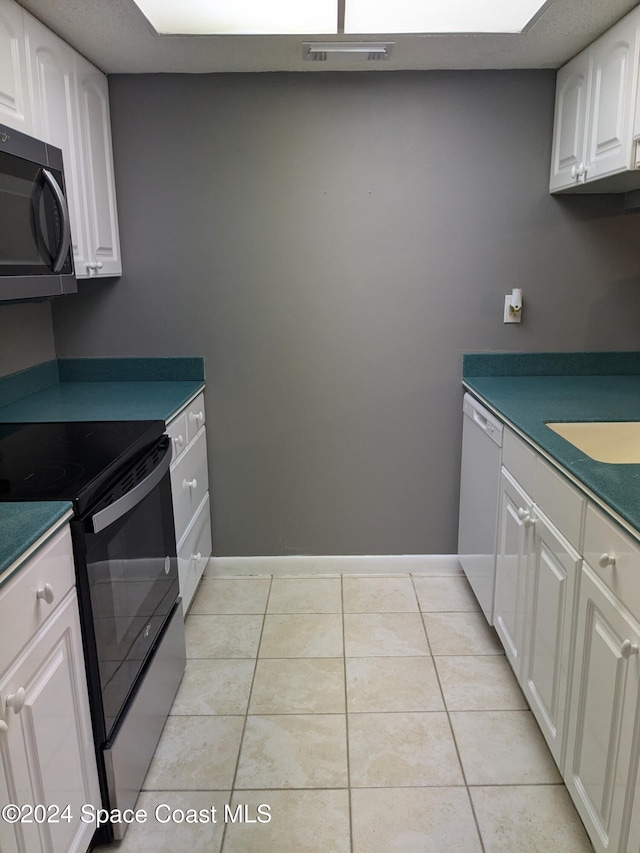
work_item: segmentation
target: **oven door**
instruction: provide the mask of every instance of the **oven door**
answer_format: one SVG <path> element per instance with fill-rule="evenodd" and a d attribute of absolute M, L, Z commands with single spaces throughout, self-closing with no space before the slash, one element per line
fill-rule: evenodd
<path fill-rule="evenodd" d="M 78 572 L 82 618 L 86 641 L 89 673 L 95 707 L 102 707 L 102 718 L 95 721 L 98 740 L 103 743 L 113 735 L 129 703 L 133 698 L 147 660 L 178 598 L 178 576 L 169 467 L 172 447 L 167 436 L 163 436 L 160 443 L 141 460 L 136 462 L 82 521 L 85 569 Z"/>

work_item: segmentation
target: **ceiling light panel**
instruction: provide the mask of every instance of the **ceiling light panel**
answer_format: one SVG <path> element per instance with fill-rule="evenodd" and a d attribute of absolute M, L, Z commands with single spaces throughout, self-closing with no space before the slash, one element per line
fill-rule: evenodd
<path fill-rule="evenodd" d="M 134 0 L 157 33 L 186 35 L 239 34 L 251 35 L 270 34 L 334 34 L 337 30 L 337 0 L 245 0 Z"/>
<path fill-rule="evenodd" d="M 387 0 L 346 0 L 345 33 L 517 33 L 522 32 L 548 0 L 395 0 L 391 3 Z"/>

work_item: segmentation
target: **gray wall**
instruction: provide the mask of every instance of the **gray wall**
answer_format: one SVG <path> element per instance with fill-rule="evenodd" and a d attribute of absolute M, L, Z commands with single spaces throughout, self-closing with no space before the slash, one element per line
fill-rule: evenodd
<path fill-rule="evenodd" d="M 0 377 L 56 358 L 50 302 L 35 302 L 37 303 L 0 304 Z"/>
<path fill-rule="evenodd" d="M 640 215 L 623 213 L 619 197 L 554 199 L 547 194 L 555 74 L 532 72 L 173 76 L 114 76 L 110 81 L 124 275 L 119 282 L 81 284 L 80 295 L 53 305 L 58 355 L 202 355 L 206 356 L 209 451 L 216 554 L 455 553 L 461 428 L 461 366 L 463 351 L 635 349 L 640 342 Z M 504 294 L 516 286 L 525 289 L 523 325 L 502 325 Z"/>

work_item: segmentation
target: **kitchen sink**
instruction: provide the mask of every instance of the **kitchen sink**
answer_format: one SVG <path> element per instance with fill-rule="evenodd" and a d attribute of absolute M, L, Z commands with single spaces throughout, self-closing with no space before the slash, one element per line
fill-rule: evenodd
<path fill-rule="evenodd" d="M 592 459 L 601 462 L 620 464 L 627 464 L 640 463 L 640 420 L 629 422 L 586 422 L 564 423 L 549 423 L 545 425 L 561 436 Z"/>

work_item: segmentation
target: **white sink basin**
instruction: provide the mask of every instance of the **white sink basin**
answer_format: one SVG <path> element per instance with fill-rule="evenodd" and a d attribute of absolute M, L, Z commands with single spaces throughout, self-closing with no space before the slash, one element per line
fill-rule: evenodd
<path fill-rule="evenodd" d="M 566 423 L 546 423 L 547 426 L 595 461 L 620 464 L 627 464 L 640 463 L 640 421 L 630 422 L 588 422 Z"/>

